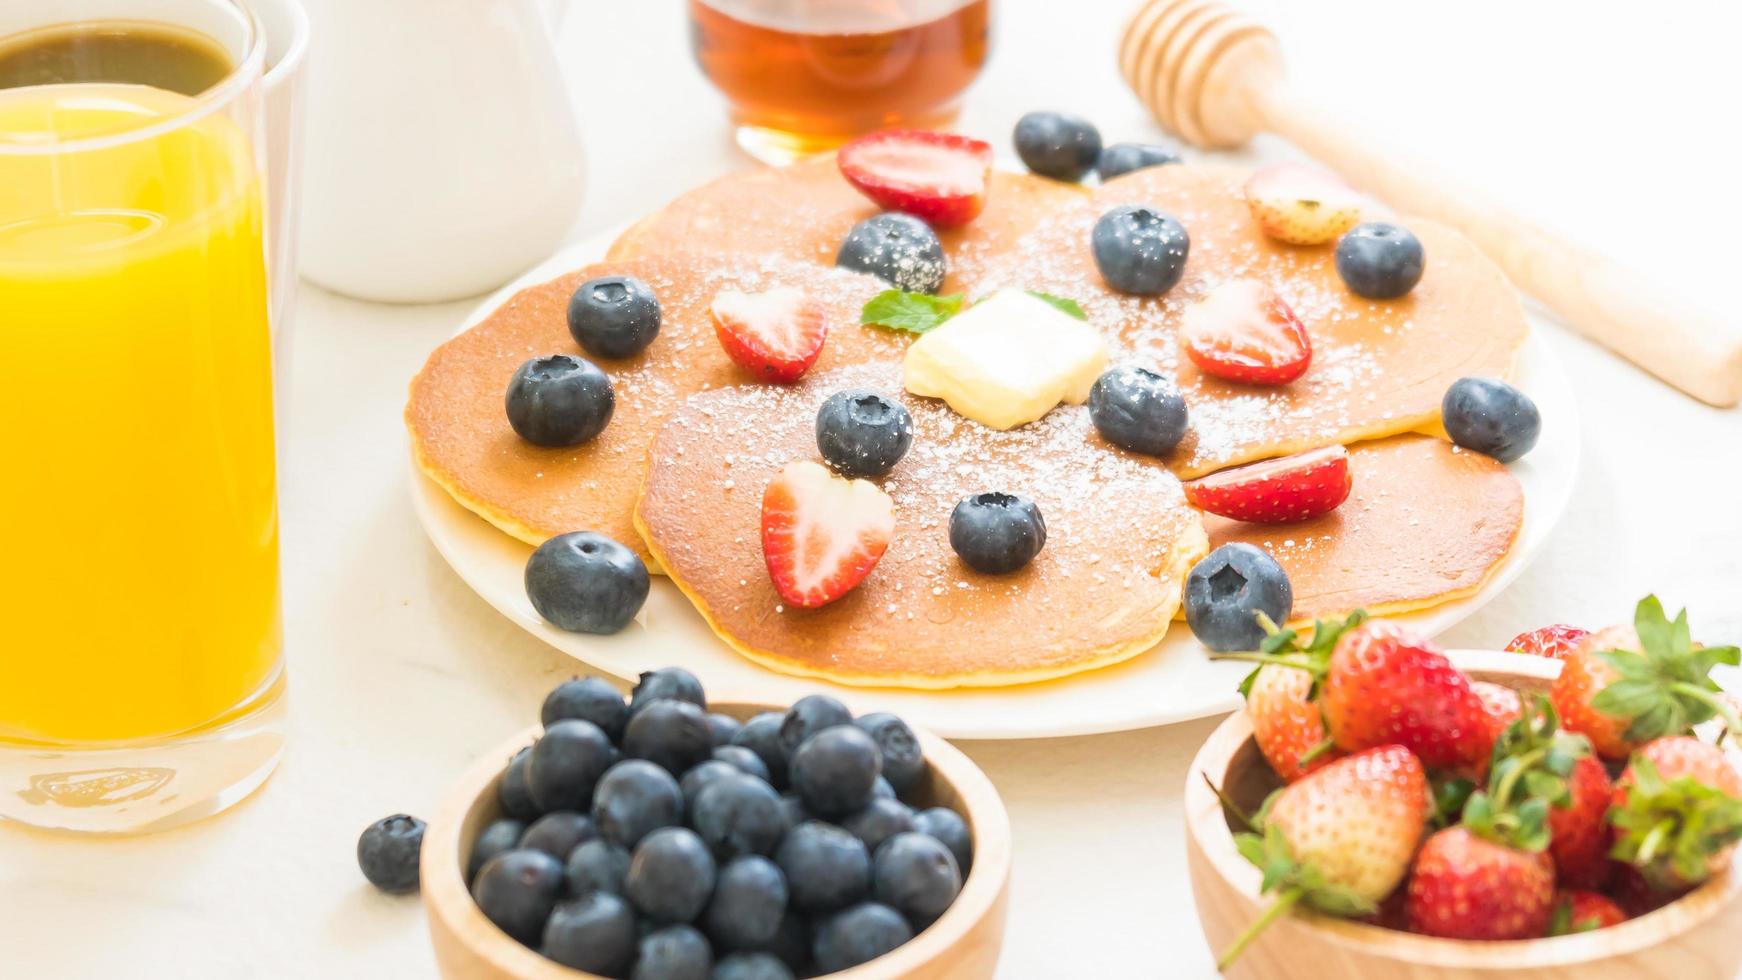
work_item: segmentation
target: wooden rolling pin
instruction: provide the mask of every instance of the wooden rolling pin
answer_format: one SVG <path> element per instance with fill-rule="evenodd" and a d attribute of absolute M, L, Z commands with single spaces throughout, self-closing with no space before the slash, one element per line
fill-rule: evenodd
<path fill-rule="evenodd" d="M 1716 406 L 1731 407 L 1742 398 L 1742 327 L 1685 303 L 1616 262 L 1553 235 L 1420 162 L 1380 151 L 1372 142 L 1287 90 L 1280 48 L 1274 35 L 1254 19 L 1215 0 L 1149 0 L 1134 15 L 1121 36 L 1120 65 L 1124 78 L 1164 127 L 1195 145 L 1211 149 L 1238 147 L 1258 132 L 1274 132 L 1341 173 L 1349 182 L 1400 209 L 1451 225 L 1475 242 L 1504 269 L 1515 285 L 1536 298 L 1564 322 L 1689 395 Z"/>

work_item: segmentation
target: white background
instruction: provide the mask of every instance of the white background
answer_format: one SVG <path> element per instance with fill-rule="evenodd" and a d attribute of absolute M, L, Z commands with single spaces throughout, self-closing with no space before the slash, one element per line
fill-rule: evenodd
<path fill-rule="evenodd" d="M 463 765 L 534 717 L 542 692 L 576 667 L 496 615 L 461 585 L 424 539 L 409 509 L 400 414 L 406 381 L 469 307 L 384 308 L 352 302 L 309 289 L 303 294 L 293 372 L 284 523 L 294 728 L 292 748 L 277 776 L 254 798 L 224 817 L 153 838 L 89 841 L 0 828 L 0 975 L 23 977 L 418 977 L 434 972 L 418 903 L 373 894 L 354 868 L 354 838 L 367 822 L 398 809 L 427 814 Z M 1742 28 L 1731 4 L 1384 0 L 1251 3 L 1283 40 L 1296 84 L 1389 141 L 1423 154 L 1564 233 L 1640 266 L 1735 317 L 1742 191 L 1736 155 L 1742 68 L 1734 47 Z M 1637 597 L 1656 589 L 1670 606 L 1691 605 L 1696 632 L 1713 642 L 1742 640 L 1742 413 L 1701 408 L 1580 340 L 1550 333 L 1582 400 L 1585 456 L 1575 501 L 1544 554 L 1504 596 L 1444 639 L 1453 646 L 1497 646 L 1518 630 L 1556 619 L 1592 625 L 1627 617 Z M 1176 797 L 1190 757 L 1213 721 L 1144 732 L 1050 742 L 965 744 L 1002 791 L 1013 818 L 1018 863 L 1003 975 L 1011 977 L 1210 975 L 1185 876 Z M 575 238 L 635 217 L 701 180 L 748 163 L 730 144 L 717 100 L 692 66 L 677 0 L 580 0 L 562 38 L 590 144 L 592 184 Z M 1068 108 L 1095 118 L 1110 141 L 1158 135 L 1116 74 L 1113 49 L 1129 0 L 999 0 L 994 61 L 970 97 L 962 128 L 1003 144 L 1017 116 L 1034 107 Z M 1280 143 L 1260 142 L 1256 157 L 1288 153 Z"/>

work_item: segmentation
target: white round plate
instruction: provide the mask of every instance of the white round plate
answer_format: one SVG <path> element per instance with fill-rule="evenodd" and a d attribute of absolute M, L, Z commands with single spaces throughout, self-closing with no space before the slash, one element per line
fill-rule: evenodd
<path fill-rule="evenodd" d="M 413 465 L 411 471 L 416 510 L 431 540 L 461 578 L 498 611 L 529 632 L 595 669 L 632 681 L 640 672 L 674 664 L 692 670 L 709 688 L 754 694 L 761 700 L 782 703 L 825 690 L 858 711 L 886 710 L 950 739 L 1009 739 L 1072 736 L 1157 726 L 1223 713 L 1238 707 L 1237 684 L 1249 666 L 1214 662 L 1181 622 L 1157 647 L 1122 664 L 1044 683 L 1001 688 L 930 691 L 842 686 L 772 672 L 741 657 L 720 641 L 674 585 L 658 576 L 641 616 L 623 632 L 610 638 L 567 633 L 549 626 L 535 613 L 523 589 L 523 567 L 531 549 L 460 506 Z M 1474 612 L 1518 576 L 1544 542 L 1567 505 L 1578 467 L 1579 435 L 1575 401 L 1564 373 L 1540 337 L 1532 336 L 1520 353 L 1516 382 L 1535 399 L 1544 419 L 1540 441 L 1530 455 L 1510 467 L 1524 487 L 1525 519 L 1516 548 L 1483 588 L 1471 597 L 1396 618 L 1428 636 L 1443 631 Z M 520 289 L 603 258 L 614 232 L 569 247 L 485 301 L 461 327 L 470 327 Z"/>

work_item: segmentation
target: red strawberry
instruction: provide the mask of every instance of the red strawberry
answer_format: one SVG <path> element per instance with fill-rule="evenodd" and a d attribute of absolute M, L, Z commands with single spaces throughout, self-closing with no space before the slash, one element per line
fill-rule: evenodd
<path fill-rule="evenodd" d="M 789 384 L 802 376 L 819 357 L 829 329 L 822 305 L 797 287 L 780 287 L 761 293 L 747 293 L 729 289 L 716 294 L 710 309 L 720 343 L 733 361 L 766 381 Z"/>
<path fill-rule="evenodd" d="M 1742 839 L 1742 775 L 1732 766 L 1722 749 L 1688 735 L 1655 739 L 1639 748 L 1615 785 L 1610 821 L 1614 827 L 1613 856 L 1637 869 L 1652 891 L 1678 891 L 1698 884 L 1727 866 L 1737 841 Z"/>
<path fill-rule="evenodd" d="M 902 211 L 922 219 L 936 227 L 952 227 L 972 221 L 984 207 L 994 152 L 988 143 L 956 134 L 930 131 L 888 130 L 865 135 L 843 146 L 836 157 L 842 174 L 856 189 L 884 209 Z"/>
<path fill-rule="evenodd" d="M 1550 922 L 1554 884 L 1553 863 L 1546 853 L 1525 851 L 1478 836 L 1466 827 L 1456 826 L 1435 833 L 1421 846 L 1408 885 L 1407 911 L 1411 932 L 1449 938 L 1487 940 L 1529 939 L 1544 936 Z"/>
<path fill-rule="evenodd" d="M 1471 681 L 1470 688 L 1481 700 L 1487 717 L 1491 739 L 1497 740 L 1511 724 L 1524 715 L 1524 705 L 1517 691 L 1495 683 L 1479 681 Z"/>
<path fill-rule="evenodd" d="M 1320 702 L 1331 734 L 1338 747 L 1351 751 L 1394 742 L 1411 749 L 1429 769 L 1482 768 L 1493 748 L 1492 725 L 1481 697 L 1471 689 L 1469 679 L 1452 664 L 1435 644 L 1387 621 L 1369 621 L 1343 633 L 1332 652 L 1321 688 Z"/>
<path fill-rule="evenodd" d="M 1504 647 L 1505 651 L 1549 657 L 1555 659 L 1564 659 L 1590 631 L 1569 625 L 1555 624 L 1522 633 L 1515 637 Z"/>
<path fill-rule="evenodd" d="M 1548 850 L 1554 862 L 1557 878 L 1564 884 L 1581 889 L 1600 889 L 1606 884 L 1612 869 L 1609 853 L 1610 834 L 1606 816 L 1613 794 L 1613 787 L 1607 771 L 1596 755 L 1585 755 L 1578 760 L 1566 778 L 1568 800 L 1564 806 L 1552 806 L 1547 817 L 1551 837 Z"/>
<path fill-rule="evenodd" d="M 1257 669 L 1246 689 L 1246 712 L 1253 728 L 1254 740 L 1274 771 L 1286 781 L 1293 782 L 1343 755 L 1333 748 L 1321 752 L 1309 762 L 1301 764 L 1302 756 L 1320 746 L 1328 737 L 1319 706 L 1309 698 L 1315 679 L 1309 672 L 1277 664 L 1267 664 Z"/>
<path fill-rule="evenodd" d="M 1556 893 L 1549 931 L 1549 935 L 1566 935 L 1606 928 L 1627 920 L 1628 916 L 1619 905 L 1603 894 L 1586 890 L 1564 890 Z"/>
<path fill-rule="evenodd" d="M 1232 381 L 1269 385 L 1289 383 L 1304 374 L 1312 359 L 1311 341 L 1302 322 L 1272 288 L 1250 279 L 1237 279 L 1222 283 L 1183 314 L 1178 338 L 1187 356 L 1202 372 Z"/>
<path fill-rule="evenodd" d="M 1188 501 L 1200 509 L 1235 520 L 1259 523 L 1287 523 L 1309 520 L 1329 512 L 1345 502 L 1352 487 L 1347 451 L 1340 444 L 1292 456 L 1244 465 L 1218 472 L 1183 485 Z"/>
<path fill-rule="evenodd" d="M 1337 178 L 1319 169 L 1296 163 L 1280 163 L 1260 169 L 1245 183 L 1244 194 L 1254 218 L 1268 236 L 1288 243 L 1306 245 L 1327 243 L 1337 238 L 1360 220 L 1362 199 L 1356 191 Z"/>
<path fill-rule="evenodd" d="M 788 464 L 766 489 L 762 503 L 761 532 L 765 560 L 776 591 L 788 603 L 802 607 L 818 607 L 842 597 L 867 576 L 885 552 L 895 527 L 892 499 L 869 481 L 838 478 L 816 462 L 801 461 Z"/>
<path fill-rule="evenodd" d="M 1625 736 L 1631 720 L 1601 711 L 1592 706 L 1592 702 L 1599 693 L 1621 677 L 1619 672 L 1599 656 L 1600 651 L 1616 647 L 1638 646 L 1638 639 L 1629 626 L 1614 626 L 1589 635 L 1564 656 L 1563 666 L 1551 689 L 1551 699 L 1565 729 L 1587 735 L 1598 755 L 1610 759 L 1625 759 L 1635 744 Z"/>
<path fill-rule="evenodd" d="M 1264 816 L 1263 834 L 1239 834 L 1235 841 L 1243 857 L 1266 871 L 1265 890 L 1278 892 L 1276 901 L 1223 955 L 1219 964 L 1224 969 L 1268 923 L 1298 903 L 1325 913 L 1347 917 L 1370 916 L 1403 879 L 1433 807 L 1422 763 L 1403 747 L 1390 744 L 1338 759 L 1278 792 Z"/>

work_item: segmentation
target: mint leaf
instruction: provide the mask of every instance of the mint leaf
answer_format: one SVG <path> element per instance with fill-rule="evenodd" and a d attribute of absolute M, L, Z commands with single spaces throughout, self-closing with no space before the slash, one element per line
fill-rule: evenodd
<path fill-rule="evenodd" d="M 867 302 L 861 312 L 861 323 L 919 334 L 923 334 L 937 327 L 960 311 L 965 299 L 961 294 L 940 296 L 890 289 L 880 293 Z"/>
<path fill-rule="evenodd" d="M 1028 294 L 1079 320 L 1088 320 L 1085 312 L 1075 300 L 1034 290 L 1027 290 Z"/>

